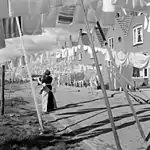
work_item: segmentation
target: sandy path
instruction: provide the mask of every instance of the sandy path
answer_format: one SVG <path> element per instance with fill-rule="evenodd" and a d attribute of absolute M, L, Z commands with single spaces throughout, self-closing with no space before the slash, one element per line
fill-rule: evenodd
<path fill-rule="evenodd" d="M 60 87 L 57 92 L 56 97 L 58 101 L 58 105 L 60 109 L 55 112 L 57 120 L 61 120 L 63 124 L 72 129 L 79 140 L 87 139 L 91 144 L 99 150 L 110 148 L 112 149 L 116 149 L 114 139 L 112 133 L 110 124 L 103 97 L 101 91 L 98 96 L 91 97 L 88 93 L 86 89 L 81 89 L 81 91 L 77 93 L 77 89 L 71 88 L 62 88 Z M 123 149 L 134 150 L 142 150 L 142 145 L 143 141 L 138 130 L 129 106 L 128 105 L 123 93 L 117 93 L 113 98 L 109 98 L 118 133 L 120 140 L 121 145 Z M 150 109 L 148 104 L 141 105 L 134 101 L 133 102 L 135 108 L 143 128 L 146 135 L 150 132 L 149 127 L 150 129 L 149 123 L 150 117 L 149 113 Z M 112 92 L 108 92 L 108 96 L 110 96 Z"/>
<path fill-rule="evenodd" d="M 98 95 L 92 96 L 88 93 L 87 89 L 82 88 L 79 93 L 77 88 L 63 87 L 59 87 L 56 94 L 57 102 L 59 109 L 51 114 L 55 116 L 56 120 L 49 115 L 42 116 L 44 120 L 48 125 L 52 124 L 56 125 L 60 131 L 58 134 L 61 134 L 65 132 L 64 136 L 70 137 L 70 139 L 73 139 L 72 142 L 79 142 L 85 140 L 91 145 L 98 150 L 116 150 L 116 148 L 110 125 L 109 120 L 104 101 L 101 91 Z M 118 92 L 113 98 L 109 98 L 112 109 L 113 114 L 117 128 L 117 130 L 122 148 L 128 150 L 142 150 L 142 143 L 143 141 L 138 130 L 129 106 L 128 105 L 123 93 Z M 149 122 L 150 118 L 149 111 L 150 111 L 149 104 L 145 104 L 141 105 L 134 101 L 133 102 L 135 108 L 143 128 L 146 135 L 148 134 L 150 130 Z M 21 90 L 16 91 L 16 94 L 22 96 L 27 101 L 31 103 L 25 105 L 27 109 L 33 109 L 34 105 L 31 92 L 29 85 L 24 85 Z M 36 88 L 37 93 L 36 93 L 38 100 L 40 110 L 41 108 L 41 98 L 39 94 L 39 88 Z M 57 126 L 60 121 L 64 126 L 64 127 Z M 68 132 L 65 127 L 72 130 L 75 132 Z M 108 91 L 108 96 L 110 96 L 112 92 Z M 150 95 L 148 90 L 145 92 Z"/>

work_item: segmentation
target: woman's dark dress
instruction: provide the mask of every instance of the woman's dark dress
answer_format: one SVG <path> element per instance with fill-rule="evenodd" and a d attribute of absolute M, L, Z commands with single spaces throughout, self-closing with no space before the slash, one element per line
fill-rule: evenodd
<path fill-rule="evenodd" d="M 45 83 L 50 90 L 48 94 L 48 98 L 47 107 L 47 112 L 55 110 L 54 109 L 54 96 L 51 90 L 52 90 L 52 86 L 51 85 L 53 78 L 50 76 L 44 76 L 42 80 L 42 83 Z"/>

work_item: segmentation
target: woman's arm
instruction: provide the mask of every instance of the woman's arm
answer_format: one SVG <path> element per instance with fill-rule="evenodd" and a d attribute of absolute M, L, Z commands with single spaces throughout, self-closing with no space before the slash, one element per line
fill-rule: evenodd
<path fill-rule="evenodd" d="M 38 85 L 41 85 L 42 83 L 39 77 L 37 80 L 38 81 Z"/>

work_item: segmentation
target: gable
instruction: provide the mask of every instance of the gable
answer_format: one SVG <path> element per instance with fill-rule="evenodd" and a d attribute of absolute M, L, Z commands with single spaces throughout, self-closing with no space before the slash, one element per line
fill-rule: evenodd
<path fill-rule="evenodd" d="M 132 17 L 134 17 L 130 14 L 128 14 L 123 17 L 116 17 L 116 20 L 120 26 L 120 27 L 122 30 L 124 34 L 124 36 L 127 36 L 128 35 L 128 31 L 129 31 L 132 20 Z"/>

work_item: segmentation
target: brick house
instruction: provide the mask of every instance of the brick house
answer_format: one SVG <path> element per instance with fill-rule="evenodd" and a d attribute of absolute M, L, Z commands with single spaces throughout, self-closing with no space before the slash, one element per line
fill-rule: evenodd
<path fill-rule="evenodd" d="M 134 13 L 130 13 L 122 19 L 118 16 L 115 21 L 115 25 L 109 29 L 107 36 L 108 43 L 111 48 L 118 52 L 121 51 L 122 51 L 125 53 L 131 52 L 136 53 L 143 53 L 144 55 L 148 55 L 150 52 L 148 48 L 150 47 L 149 41 L 150 35 L 144 27 L 144 15 L 136 16 L 138 15 Z M 132 81 L 137 85 L 135 86 L 141 86 L 144 82 L 147 87 L 150 83 L 149 79 L 150 77 L 150 72 L 149 74 L 150 69 L 149 67 L 142 69 L 140 69 L 133 67 Z M 115 87 L 117 88 L 119 85 Z"/>
<path fill-rule="evenodd" d="M 78 45 L 80 45 L 80 49 L 79 47 L 75 54 L 74 61 L 73 59 L 73 64 L 78 64 L 86 66 L 91 66 L 94 70 L 95 66 L 94 68 L 95 65 L 91 49 L 89 52 L 88 48 L 86 50 L 86 47 L 89 47 L 90 45 L 90 43 L 87 33 L 86 33 L 82 31 L 81 30 L 80 35 L 78 41 Z M 106 64 L 104 58 L 105 58 L 103 53 L 102 55 L 102 53 L 97 51 L 98 52 L 96 52 L 99 63 L 99 64 L 101 68 L 102 73 L 105 84 L 109 83 L 108 82 L 108 74 L 105 66 Z M 93 40 L 95 48 L 96 47 L 102 47 L 103 43 L 103 41 L 98 29 L 95 27 L 93 32 L 92 35 Z M 104 28 L 103 28 L 103 30 L 106 36 L 108 29 Z"/>

